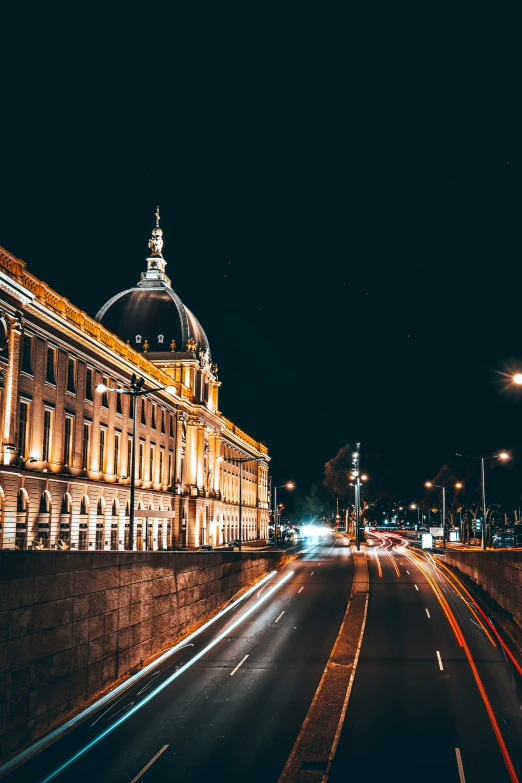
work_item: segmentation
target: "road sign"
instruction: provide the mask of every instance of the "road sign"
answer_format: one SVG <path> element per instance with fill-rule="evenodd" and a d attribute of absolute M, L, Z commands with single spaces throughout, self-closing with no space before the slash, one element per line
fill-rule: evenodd
<path fill-rule="evenodd" d="M 431 527 L 430 530 L 430 534 L 433 536 L 443 536 L 444 531 L 442 527 Z"/>

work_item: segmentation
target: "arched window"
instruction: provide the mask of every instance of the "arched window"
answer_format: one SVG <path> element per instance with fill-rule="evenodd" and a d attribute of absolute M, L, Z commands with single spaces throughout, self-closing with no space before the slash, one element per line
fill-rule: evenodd
<path fill-rule="evenodd" d="M 98 501 L 97 508 L 97 515 L 100 516 L 104 515 L 104 500 L 101 496 Z"/>
<path fill-rule="evenodd" d="M 142 340 L 142 336 L 140 335 L 136 335 L 135 338 L 135 342 L 138 344 L 140 344 Z"/>
<path fill-rule="evenodd" d="M 50 513 L 50 497 L 48 491 L 44 491 L 42 494 L 40 499 L 39 510 L 40 513 Z"/>
<path fill-rule="evenodd" d="M 88 499 L 86 495 L 84 495 L 81 500 L 80 509 L 80 515 L 87 515 L 88 513 L 89 503 Z"/>
<path fill-rule="evenodd" d="M 158 334 L 158 342 L 159 344 L 163 344 L 164 342 L 164 335 L 160 334 L 159 336 Z"/>
<path fill-rule="evenodd" d="M 62 499 L 61 506 L 61 514 L 66 514 L 70 513 L 71 509 L 71 499 L 69 494 L 65 493 Z"/>
<path fill-rule="evenodd" d="M 24 489 L 20 489 L 18 494 L 17 501 L 17 512 L 20 513 L 27 511 L 27 495 Z"/>
<path fill-rule="evenodd" d="M 112 506 L 112 516 L 116 518 L 119 514 L 119 504 L 117 499 L 114 499 Z"/>

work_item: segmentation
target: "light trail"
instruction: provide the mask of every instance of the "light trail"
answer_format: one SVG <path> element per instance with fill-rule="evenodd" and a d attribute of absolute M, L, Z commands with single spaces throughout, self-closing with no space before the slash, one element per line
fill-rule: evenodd
<path fill-rule="evenodd" d="M 290 570 L 278 583 L 273 586 L 247 610 L 220 634 L 190 660 L 170 676 L 122 716 L 93 739 L 50 774 L 43 779 L 42 783 L 48 783 L 56 778 L 107 736 L 126 721 L 130 717 L 178 678 L 209 651 L 225 638 L 271 596 L 289 579 L 295 574 Z"/>
<path fill-rule="evenodd" d="M 377 550 L 377 548 L 375 548 L 375 555 L 377 563 L 377 568 L 379 577 L 382 577 L 382 571 L 380 561 Z"/>
<path fill-rule="evenodd" d="M 417 565 L 423 572 L 442 605 L 445 604 L 444 611 L 460 643 L 464 650 L 470 666 L 489 718 L 512 783 L 520 783 L 497 720 L 483 684 L 475 662 L 456 618 L 447 601 L 435 587 L 434 581 L 429 573 L 427 565 L 424 558 L 416 557 Z M 407 554 L 414 556 L 413 552 Z"/>
<path fill-rule="evenodd" d="M 187 646 L 190 641 L 199 635 L 259 589 L 260 584 L 269 581 L 278 573 L 274 570 L 268 573 L 257 583 L 236 599 L 233 599 L 226 605 L 213 617 L 177 644 L 163 653 L 157 658 L 134 675 L 130 677 L 85 709 L 20 753 L 0 768 L 0 777 L 4 776 L 16 767 L 25 762 L 73 728 L 110 701 L 121 692 L 126 690 L 175 653 Z"/>

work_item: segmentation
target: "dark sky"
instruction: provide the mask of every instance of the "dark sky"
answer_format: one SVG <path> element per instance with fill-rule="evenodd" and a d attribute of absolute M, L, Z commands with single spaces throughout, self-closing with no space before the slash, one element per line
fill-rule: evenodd
<path fill-rule="evenodd" d="M 294 478 L 303 490 L 322 476 L 323 463 L 348 441 L 361 440 L 364 449 L 380 454 L 387 485 L 397 496 L 415 498 L 419 487 L 456 451 L 486 453 L 499 447 L 522 450 L 522 396 L 505 392 L 498 373 L 522 365 L 520 317 L 520 266 L 521 162 L 519 21 L 499 9 L 466 13 L 371 7 L 350 14 L 322 7 L 224 8 L 222 4 L 148 5 L 140 11 L 111 12 L 100 5 L 33 8 L 20 3 L 4 17 L 0 244 L 25 260 L 30 270 L 92 315 L 113 294 L 136 283 L 143 268 L 156 204 L 161 207 L 167 269 L 177 293 L 201 321 L 220 369 L 222 412 L 269 447 L 277 482 Z"/>

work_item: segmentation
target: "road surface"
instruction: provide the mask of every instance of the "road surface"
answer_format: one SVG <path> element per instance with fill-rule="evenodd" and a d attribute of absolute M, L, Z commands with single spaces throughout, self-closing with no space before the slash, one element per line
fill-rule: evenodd
<path fill-rule="evenodd" d="M 120 697 L 5 778 L 10 782 L 53 780 L 96 783 L 115 781 L 201 781 L 208 778 L 232 781 L 277 781 L 310 705 L 345 612 L 352 581 L 352 558 L 348 540 L 330 537 L 325 543 L 314 545 L 192 641 L 193 646 L 183 648 Z M 158 691 L 146 704 L 143 699 Z"/>

